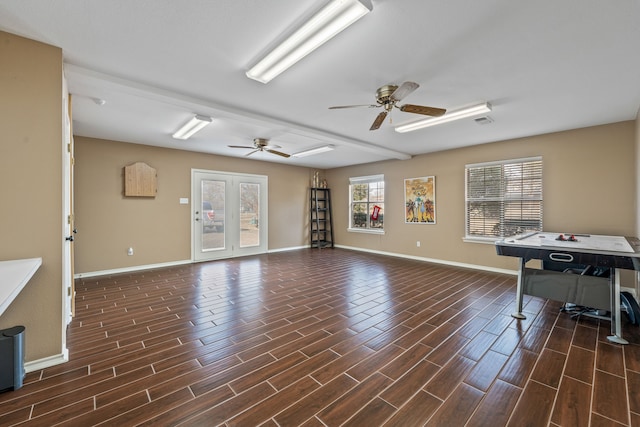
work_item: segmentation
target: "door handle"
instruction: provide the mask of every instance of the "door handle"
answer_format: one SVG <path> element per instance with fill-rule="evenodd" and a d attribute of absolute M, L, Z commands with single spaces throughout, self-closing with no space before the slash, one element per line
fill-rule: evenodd
<path fill-rule="evenodd" d="M 66 241 L 73 242 L 74 240 L 74 233 L 75 235 L 78 231 L 75 227 L 72 231 L 72 232 L 73 234 L 69 236 L 64 238 Z"/>

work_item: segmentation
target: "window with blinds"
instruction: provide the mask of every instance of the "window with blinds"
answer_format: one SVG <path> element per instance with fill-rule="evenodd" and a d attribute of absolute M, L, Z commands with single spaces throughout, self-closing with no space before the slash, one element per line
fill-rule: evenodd
<path fill-rule="evenodd" d="M 505 237 L 531 231 L 542 231 L 543 196 L 542 191 L 542 157 L 530 158 L 469 165 L 465 166 L 466 174 L 466 238 L 488 238 Z"/>

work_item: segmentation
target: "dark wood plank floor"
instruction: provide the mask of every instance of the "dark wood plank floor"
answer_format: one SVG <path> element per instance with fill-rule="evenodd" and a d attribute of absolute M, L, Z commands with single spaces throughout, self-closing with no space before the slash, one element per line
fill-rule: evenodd
<path fill-rule="evenodd" d="M 632 342 L 626 346 L 608 343 L 609 322 L 592 319 L 573 320 L 565 313 L 559 313 L 560 303 L 531 297 L 525 299 L 526 320 L 513 319 L 516 277 L 336 249 L 316 249 L 280 253 L 77 281 L 77 315 L 68 329 L 69 363 L 27 374 L 23 388 L 0 394 L 0 425 L 69 426 L 111 425 L 264 426 L 640 426 L 640 328 L 625 324 L 624 335 Z"/>

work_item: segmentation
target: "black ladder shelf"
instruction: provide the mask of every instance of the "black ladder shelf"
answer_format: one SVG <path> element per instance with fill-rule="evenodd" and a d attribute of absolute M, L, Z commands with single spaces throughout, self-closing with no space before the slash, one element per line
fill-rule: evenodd
<path fill-rule="evenodd" d="M 330 189 L 326 188 L 318 188 L 312 187 L 310 193 L 310 238 L 311 248 L 317 247 L 318 248 L 334 247 L 331 205 Z"/>

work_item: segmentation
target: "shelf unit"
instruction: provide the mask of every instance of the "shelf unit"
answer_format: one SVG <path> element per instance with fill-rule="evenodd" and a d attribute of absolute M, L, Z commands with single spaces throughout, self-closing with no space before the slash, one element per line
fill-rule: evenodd
<path fill-rule="evenodd" d="M 310 244 L 311 248 L 318 248 L 320 249 L 329 247 L 334 248 L 334 243 L 331 204 L 331 193 L 329 188 L 318 188 L 312 187 L 310 190 Z"/>

